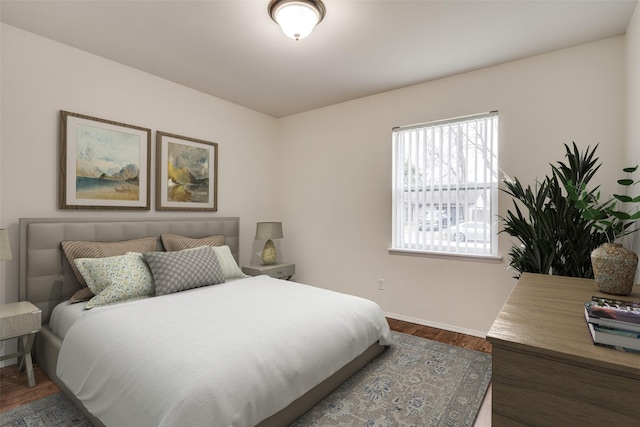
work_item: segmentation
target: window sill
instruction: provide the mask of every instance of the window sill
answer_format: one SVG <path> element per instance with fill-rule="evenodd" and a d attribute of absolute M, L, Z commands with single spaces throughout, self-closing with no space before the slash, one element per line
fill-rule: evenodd
<path fill-rule="evenodd" d="M 406 249 L 388 248 L 389 254 L 394 255 L 414 256 L 421 257 L 434 258 L 464 261 L 491 263 L 502 263 L 502 256 L 485 255 L 471 254 L 449 253 L 421 251 Z"/>

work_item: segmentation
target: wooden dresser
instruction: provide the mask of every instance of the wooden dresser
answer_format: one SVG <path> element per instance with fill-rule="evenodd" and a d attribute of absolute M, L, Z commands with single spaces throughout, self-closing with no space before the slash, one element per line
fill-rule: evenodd
<path fill-rule="evenodd" d="M 584 315 L 584 303 L 590 300 L 592 295 L 612 296 L 598 292 L 594 280 L 525 273 L 521 277 L 493 324 L 487 336 L 492 345 L 493 365 L 492 392 L 492 425 L 497 426 L 527 425 L 534 426 L 569 426 L 640 425 L 640 355 L 594 345 L 591 340 Z M 640 300 L 640 293 L 637 285 L 633 293 L 624 299 Z"/>

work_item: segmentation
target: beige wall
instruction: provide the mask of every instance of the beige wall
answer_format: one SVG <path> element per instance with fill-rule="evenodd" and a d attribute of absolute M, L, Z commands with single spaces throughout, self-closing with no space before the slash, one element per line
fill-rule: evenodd
<path fill-rule="evenodd" d="M 2 276 L 1 302 L 18 301 L 18 220 L 22 217 L 70 217 L 89 216 L 112 217 L 166 217 L 211 215 L 195 212 L 119 211 L 74 211 L 57 209 L 57 154 L 59 109 L 145 127 L 152 129 L 152 148 L 151 177 L 155 177 L 155 132 L 159 130 L 219 143 L 218 202 L 217 216 L 239 216 L 241 220 L 241 234 L 245 239 L 241 245 L 241 260 L 248 263 L 251 249 L 250 240 L 255 232 L 255 222 L 276 217 L 275 189 L 276 176 L 272 166 L 277 156 L 276 119 L 187 88 L 105 59 L 2 24 L 2 131 L 0 190 L 1 197 L 0 226 L 8 226 L 15 259 L 6 264 L 6 274 Z M 152 193 L 151 206 L 156 203 Z"/>
<path fill-rule="evenodd" d="M 397 317 L 479 335 L 485 334 L 513 285 L 512 272 L 507 270 L 508 237 L 501 235 L 499 252 L 506 258 L 499 264 L 392 255 L 387 252 L 391 239 L 391 127 L 498 109 L 500 113 L 500 165 L 505 172 L 527 182 L 549 173 L 548 163 L 563 159 L 563 143 L 577 142 L 582 148 L 600 142 L 599 156 L 606 166 L 599 176 L 609 192 L 622 165 L 624 149 L 624 101 L 625 37 L 614 38 L 328 107 L 278 120 L 3 24 L 2 29 L 2 146 L 0 152 L 0 226 L 9 226 L 12 242 L 17 245 L 17 222 L 20 217 L 48 217 L 87 216 L 95 213 L 57 210 L 57 114 L 61 109 L 218 142 L 220 146 L 219 216 L 239 215 L 242 222 L 241 262 L 248 263 L 254 249 L 253 235 L 256 220 L 283 220 L 285 237 L 280 243 L 283 258 L 296 263 L 298 281 L 374 299 L 387 312 Z M 17 301 L 18 258 L 5 264 L 0 302 Z M 98 216 L 171 216 L 172 213 L 101 212 Z M 500 212 L 504 214 L 511 202 L 501 194 Z M 385 280 L 385 291 L 377 290 L 379 277 Z"/>
<path fill-rule="evenodd" d="M 297 263 L 297 279 L 310 284 L 359 295 L 376 301 L 392 316 L 480 335 L 487 332 L 515 282 L 507 268 L 509 244 L 505 235 L 501 233 L 499 253 L 505 258 L 501 264 L 394 255 L 388 253 L 391 241 L 391 127 L 496 110 L 500 113 L 500 168 L 528 184 L 550 172 L 548 164 L 564 159 L 563 143 L 574 141 L 582 148 L 600 143 L 599 155 L 605 165 L 599 175 L 610 191 L 622 164 L 624 148 L 624 96 L 623 65 L 624 37 L 618 37 L 373 96 L 281 119 L 281 149 L 279 186 L 282 217 L 287 235 L 286 247 L 291 259 Z M 501 194 L 500 212 L 503 216 L 512 202 Z M 378 278 L 384 278 L 385 290 L 378 290 Z"/>
<path fill-rule="evenodd" d="M 640 5 L 636 3 L 636 9 L 627 30 L 625 37 L 625 47 L 626 95 L 626 158 L 629 165 L 640 165 Z M 640 233 L 635 233 L 629 240 L 628 245 L 638 254 L 640 254 Z M 640 185 L 636 185 L 633 196 L 640 195 Z M 636 282 L 640 281 L 640 264 L 637 269 Z M 640 174 L 635 174 L 637 179 Z"/>

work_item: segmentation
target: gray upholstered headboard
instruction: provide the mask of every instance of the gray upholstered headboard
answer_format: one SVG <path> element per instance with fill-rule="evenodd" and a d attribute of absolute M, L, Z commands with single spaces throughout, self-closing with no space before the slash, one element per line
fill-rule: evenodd
<path fill-rule="evenodd" d="M 77 282 L 70 280 L 63 280 L 68 264 L 63 254 L 60 242 L 67 240 L 96 241 L 119 241 L 151 236 L 159 236 L 164 233 L 177 234 L 194 238 L 223 234 L 235 258 L 239 260 L 239 217 L 219 218 L 213 218 L 161 219 L 124 219 L 120 220 L 88 218 L 69 219 L 57 218 L 22 218 L 19 223 L 20 231 L 20 250 L 19 299 L 29 301 L 42 309 L 42 322 L 47 325 L 52 310 L 58 303 L 69 298 L 79 287 Z M 157 247 L 161 249 L 160 240 Z"/>

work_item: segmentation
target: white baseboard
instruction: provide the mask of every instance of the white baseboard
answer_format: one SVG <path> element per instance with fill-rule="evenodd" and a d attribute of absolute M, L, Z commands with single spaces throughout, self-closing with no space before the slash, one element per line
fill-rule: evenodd
<path fill-rule="evenodd" d="M 462 328 L 446 324 L 437 323 L 398 314 L 384 312 L 385 316 L 391 318 L 398 320 L 436 328 L 450 331 L 464 334 L 474 336 L 481 338 L 486 338 L 486 332 Z"/>

